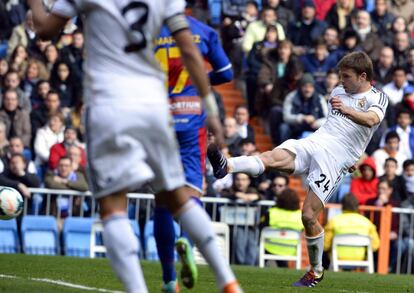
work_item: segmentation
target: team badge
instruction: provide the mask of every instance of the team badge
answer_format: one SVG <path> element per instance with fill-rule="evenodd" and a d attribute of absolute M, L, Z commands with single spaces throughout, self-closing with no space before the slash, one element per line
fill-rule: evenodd
<path fill-rule="evenodd" d="M 364 96 L 361 100 L 360 98 L 357 103 L 358 107 L 363 108 L 364 108 L 367 103 L 367 100 Z"/>

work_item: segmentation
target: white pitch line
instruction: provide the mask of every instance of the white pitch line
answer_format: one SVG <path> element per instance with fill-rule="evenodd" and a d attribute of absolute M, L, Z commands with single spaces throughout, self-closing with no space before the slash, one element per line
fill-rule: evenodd
<path fill-rule="evenodd" d="M 66 287 L 79 289 L 89 291 L 94 291 L 110 293 L 122 293 L 122 291 L 117 291 L 100 288 L 90 287 L 82 285 L 70 283 L 68 282 L 58 280 L 54 280 L 45 278 L 27 278 L 28 280 L 38 282 L 48 283 L 52 284 Z M 24 278 L 12 275 L 8 275 L 0 274 L 0 278 L 17 279 L 26 279 Z"/>

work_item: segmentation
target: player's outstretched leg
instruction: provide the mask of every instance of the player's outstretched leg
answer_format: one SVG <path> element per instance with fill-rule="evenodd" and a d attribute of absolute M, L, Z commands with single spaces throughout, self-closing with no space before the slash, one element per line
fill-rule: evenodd
<path fill-rule="evenodd" d="M 165 208 L 160 207 L 156 207 L 154 213 L 154 235 L 156 242 L 158 254 L 162 268 L 162 277 L 163 279 L 162 292 L 169 293 L 174 293 L 179 292 L 178 282 L 177 282 L 175 269 L 174 264 L 174 255 L 175 235 L 175 231 L 174 227 L 173 218 L 170 212 Z"/>
<path fill-rule="evenodd" d="M 324 269 L 322 266 L 322 261 L 324 242 L 324 232 L 322 227 L 317 220 L 320 213 L 323 209 L 323 205 L 321 201 L 314 192 L 310 190 L 305 200 L 302 212 L 302 222 L 304 224 L 308 251 L 311 268 L 303 277 L 293 284 L 293 286 L 302 287 L 314 287 L 324 279 Z"/>
<path fill-rule="evenodd" d="M 139 263 L 138 254 L 138 241 L 133 231 L 126 213 L 126 208 L 127 204 L 125 191 L 119 193 L 113 194 L 100 199 L 100 213 L 104 228 L 103 235 L 104 242 L 111 265 L 116 274 L 123 284 L 128 293 L 148 292 Z"/>
<path fill-rule="evenodd" d="M 165 204 L 182 225 L 182 229 L 188 233 L 188 234 L 195 243 L 206 260 L 215 273 L 217 284 L 221 292 L 230 293 L 235 293 L 242 292 L 230 267 L 226 262 L 224 258 L 219 251 L 215 233 L 212 226 L 211 221 L 204 209 L 203 209 L 185 194 L 181 188 L 180 188 L 173 191 L 161 193 L 156 196 L 162 197 Z"/>

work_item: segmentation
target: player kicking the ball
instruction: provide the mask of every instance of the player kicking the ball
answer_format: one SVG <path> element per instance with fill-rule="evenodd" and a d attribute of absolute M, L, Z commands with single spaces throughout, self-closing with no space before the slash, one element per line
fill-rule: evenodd
<path fill-rule="evenodd" d="M 220 179 L 229 173 L 243 172 L 256 177 L 269 169 L 273 169 L 295 174 L 307 174 L 307 181 L 309 188 L 302 210 L 302 221 L 304 225 L 310 262 L 311 266 L 309 271 L 292 286 L 305 287 L 313 287 L 323 280 L 324 272 L 322 259 L 324 240 L 324 230 L 318 221 L 318 217 L 326 203 L 337 188 L 343 177 L 362 155 L 373 134 L 384 117 L 388 103 L 388 97 L 370 84 L 373 78 L 373 66 L 369 57 L 364 52 L 353 52 L 343 57 L 338 66 L 341 84 L 332 91 L 329 101 L 329 112 L 327 120 L 316 132 L 306 138 L 298 140 L 289 139 L 271 151 L 265 152 L 257 156 L 244 156 L 226 159 L 214 144 L 208 147 L 208 157 L 213 166 L 215 176 Z"/>
<path fill-rule="evenodd" d="M 167 25 L 182 55 L 184 64 L 205 103 L 207 116 L 218 123 L 218 111 L 213 94 L 209 90 L 209 85 L 202 58 L 194 44 L 187 20 L 184 14 L 185 0 L 57 0 L 49 13 L 45 11 L 42 0 L 30 0 L 36 32 L 40 37 L 51 37 L 59 34 L 69 19 L 77 15 L 83 17 L 87 55 L 85 63 L 84 96 L 86 100 L 86 118 L 89 179 L 94 197 L 98 199 L 104 228 L 103 235 L 108 257 L 112 267 L 128 292 L 148 292 L 138 261 L 138 241 L 134 235 L 126 214 L 127 201 L 126 194 L 128 190 L 137 188 L 149 181 L 156 192 L 156 202 L 167 208 L 180 222 L 183 228 L 194 241 L 215 273 L 219 289 L 223 292 L 241 292 L 234 275 L 222 256 L 217 253 L 218 246 L 211 222 L 205 211 L 188 196 L 183 189 L 185 181 L 181 164 L 164 84 L 165 78 L 154 56 L 153 44 L 163 24 Z"/>

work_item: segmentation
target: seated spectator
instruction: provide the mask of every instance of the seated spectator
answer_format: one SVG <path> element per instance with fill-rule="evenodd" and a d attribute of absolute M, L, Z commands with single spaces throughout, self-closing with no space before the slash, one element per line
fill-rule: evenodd
<path fill-rule="evenodd" d="M 353 29 L 347 29 L 342 33 L 341 42 L 340 46 L 339 47 L 336 51 L 332 52 L 332 55 L 335 56 L 337 61 L 339 62 L 339 60 L 347 54 L 353 52 L 358 51 L 362 51 L 362 49 L 358 35 Z"/>
<path fill-rule="evenodd" d="M 7 55 L 10 56 L 17 46 L 21 45 L 26 48 L 30 48 L 30 47 L 34 46 L 35 39 L 36 35 L 34 29 L 32 13 L 30 9 L 26 14 L 24 22 L 14 27 L 12 34 L 8 42 L 8 46 Z"/>
<path fill-rule="evenodd" d="M 319 93 L 322 89 L 323 88 L 327 73 L 331 69 L 336 68 L 336 58 L 334 55 L 330 56 L 328 51 L 327 46 L 323 39 L 318 39 L 313 46 L 313 53 L 309 53 L 301 56 L 300 61 L 303 63 L 305 72 L 312 74 L 315 80 L 315 84 Z"/>
<path fill-rule="evenodd" d="M 9 140 L 7 139 L 6 132 L 6 127 L 5 123 L 0 121 L 0 157 L 4 156 L 6 154 L 9 144 Z"/>
<path fill-rule="evenodd" d="M 330 252 L 332 247 L 333 239 L 336 235 L 353 234 L 365 236 L 369 236 L 371 239 L 371 246 L 374 252 L 379 249 L 380 241 L 376 226 L 368 219 L 358 213 L 358 199 L 351 193 L 347 193 L 342 200 L 342 207 L 343 213 L 329 220 L 324 229 L 325 233 L 324 246 L 324 252 Z M 365 248 L 359 247 L 355 247 L 339 246 L 337 250 L 338 259 L 343 260 L 364 260 L 366 257 L 366 253 Z"/>
<path fill-rule="evenodd" d="M 412 31 L 414 28 L 414 4 L 412 1 L 404 0 L 399 0 L 401 1 L 396 0 L 392 0 L 390 4 L 391 4 L 390 11 L 392 13 L 395 15 L 402 16 L 403 18 L 406 22 L 409 30 Z"/>
<path fill-rule="evenodd" d="M 289 23 L 293 22 L 295 19 L 294 13 L 282 3 L 281 2 L 283 1 L 277 0 L 267 0 L 267 6 L 275 10 L 277 17 L 278 22 L 282 25 L 285 31 L 287 31 Z"/>
<path fill-rule="evenodd" d="M 35 59 L 30 59 L 28 63 L 28 66 L 21 84 L 21 88 L 22 88 L 24 92 L 26 97 L 31 97 L 32 93 L 35 88 L 38 81 L 42 79 L 46 81 L 49 77 L 49 75 L 43 63 Z"/>
<path fill-rule="evenodd" d="M 384 166 L 386 158 L 392 157 L 396 159 L 398 163 L 397 174 L 401 175 L 403 170 L 402 166 L 404 161 L 407 159 L 405 155 L 398 151 L 398 147 L 399 149 L 400 138 L 396 131 L 391 131 L 386 134 L 385 141 L 385 146 L 382 148 L 375 151 L 372 156 L 374 159 L 376 165 L 377 175 L 378 177 L 384 175 Z"/>
<path fill-rule="evenodd" d="M 333 69 L 332 69 L 327 72 L 325 81 L 322 89 L 321 90 L 321 94 L 323 94 L 325 98 L 326 101 L 328 101 L 330 97 L 330 95 L 334 88 L 338 86 L 339 84 L 339 75 L 337 71 Z"/>
<path fill-rule="evenodd" d="M 70 65 L 73 71 L 74 76 L 78 80 L 82 80 L 83 72 L 84 48 L 84 36 L 81 30 L 75 30 L 72 34 L 72 41 L 70 45 L 62 48 L 61 54 L 61 59 Z"/>
<path fill-rule="evenodd" d="M 372 26 L 370 14 L 364 10 L 359 10 L 356 15 L 356 20 L 354 25 L 354 29 L 357 33 L 359 37 L 361 47 L 363 48 L 364 52 L 366 52 L 374 62 L 378 60 L 380 53 L 381 48 L 384 46 L 383 43 L 377 34 L 374 26 Z"/>
<path fill-rule="evenodd" d="M 255 136 L 253 128 L 249 125 L 249 114 L 248 109 L 246 105 L 240 105 L 235 108 L 234 118 L 236 119 L 237 125 L 237 130 L 240 137 L 244 139 L 247 138 L 252 141 L 254 142 L 255 140 Z"/>
<path fill-rule="evenodd" d="M 4 87 L 2 93 L 5 94 L 6 90 L 14 90 L 16 91 L 18 95 L 19 105 L 20 108 L 25 110 L 30 111 L 31 108 L 30 101 L 21 88 L 20 89 L 21 80 L 17 72 L 12 70 L 5 75 L 4 83 Z"/>
<path fill-rule="evenodd" d="M 24 156 L 26 160 L 26 170 L 27 172 L 32 174 L 36 174 L 37 171 L 34 162 L 30 160 L 30 158 L 25 151 L 22 139 L 21 138 L 16 136 L 9 139 L 9 145 L 6 153 L 1 157 L 0 164 L 0 173 L 2 172 L 6 172 L 9 168 L 9 163 L 10 159 L 13 154 L 20 154 Z"/>
<path fill-rule="evenodd" d="M 377 88 L 381 88 L 392 81 L 393 68 L 394 62 L 394 54 L 392 48 L 388 47 L 383 47 L 380 52 L 379 58 L 378 62 L 374 62 L 374 75 L 375 85 Z M 382 1 L 384 0 L 379 0 Z"/>
<path fill-rule="evenodd" d="M 36 157 L 36 165 L 39 167 L 46 166 L 49 160 L 51 147 L 57 144 L 62 142 L 64 138 L 64 121 L 62 113 L 58 113 L 50 116 L 47 124 L 43 127 L 37 130 L 37 131 L 34 143 L 34 149 Z"/>
<path fill-rule="evenodd" d="M 289 30 L 288 34 L 291 40 L 294 45 L 294 50 L 295 54 L 300 55 L 307 53 L 317 39 L 321 37 L 327 25 L 325 22 L 316 19 L 316 9 L 313 0 L 305 0 L 302 5 L 300 18 L 298 21 L 290 23 Z"/>
<path fill-rule="evenodd" d="M 374 160 L 372 157 L 367 157 L 359 167 L 359 170 L 362 176 L 358 178 L 352 178 L 350 189 L 350 192 L 357 198 L 360 205 L 365 205 L 368 199 L 376 198 L 377 192 L 377 187 L 379 179 L 376 176 L 376 168 Z"/>
<path fill-rule="evenodd" d="M 384 167 L 385 172 L 383 176 L 379 177 L 380 182 L 381 181 L 386 180 L 391 183 L 391 186 L 393 190 L 392 192 L 391 199 L 400 202 L 406 199 L 407 195 L 404 177 L 400 175 L 397 175 L 397 171 L 398 163 L 396 159 L 391 157 L 390 157 L 385 160 Z"/>
<path fill-rule="evenodd" d="M 407 79 L 411 84 L 414 84 L 414 48 L 411 48 L 409 51 L 409 55 L 407 65 L 406 63 Z"/>
<path fill-rule="evenodd" d="M 55 46 L 57 45 L 50 43 L 52 44 L 47 45 L 44 51 L 44 57 L 46 65 L 46 67 L 49 73 L 50 74 L 55 64 L 59 59 L 59 49 Z"/>
<path fill-rule="evenodd" d="M 405 67 L 409 56 L 410 46 L 410 38 L 408 32 L 402 31 L 394 34 L 393 35 L 393 43 L 390 45 L 393 47 L 395 60 L 395 64 L 396 66 Z"/>
<path fill-rule="evenodd" d="M 14 50 L 12 54 L 9 59 L 9 63 L 10 67 L 11 70 L 17 72 L 18 75 L 20 79 L 23 78 L 25 72 L 27 68 L 28 63 L 29 55 L 26 48 L 22 45 L 18 45 Z"/>
<path fill-rule="evenodd" d="M 273 179 L 270 187 L 265 194 L 265 199 L 268 200 L 275 200 L 279 205 L 279 199 L 281 196 L 282 192 L 288 188 L 289 182 L 289 178 L 286 174 L 278 173 L 280 174 L 276 174 L 276 175 Z M 282 206 L 278 206 L 284 208 L 282 204 Z"/>
<path fill-rule="evenodd" d="M 36 84 L 36 86 L 30 98 L 32 112 L 37 109 L 44 105 L 46 98 L 47 95 L 50 90 L 50 85 L 49 81 L 45 80 L 39 80 Z M 33 124 L 32 127 L 33 129 Z"/>
<path fill-rule="evenodd" d="M 5 77 L 6 75 L 9 70 L 9 65 L 7 60 L 3 58 L 0 58 L 0 90 L 2 90 L 4 82 Z"/>
<path fill-rule="evenodd" d="M 265 215 L 261 220 L 260 225 L 262 228 L 267 227 L 278 229 L 292 230 L 301 232 L 304 228 L 301 220 L 302 214 L 300 208 L 300 202 L 298 194 L 292 189 L 286 187 L 278 194 L 276 205 L 268 210 Z M 296 249 L 290 246 L 297 244 L 297 240 L 286 240 L 278 239 L 277 242 L 266 242 L 264 246 L 266 251 L 273 254 L 288 256 L 292 256 L 296 255 Z M 278 266 L 287 267 L 287 263 L 283 261 L 278 261 Z"/>
<path fill-rule="evenodd" d="M 405 181 L 405 185 L 407 193 L 407 198 L 411 198 L 410 199 L 414 198 L 414 159 L 409 159 L 405 161 L 403 165 L 403 177 Z"/>
<path fill-rule="evenodd" d="M 27 169 L 27 164 L 25 159 L 22 154 L 13 154 L 10 158 L 9 164 L 9 168 L 0 174 L 0 185 L 14 188 L 20 192 L 24 197 L 29 198 L 32 196 L 28 188 L 33 187 L 40 187 L 40 181 L 36 174 L 31 173 L 26 171 Z"/>
<path fill-rule="evenodd" d="M 354 0 L 340 0 L 334 5 L 333 5 L 327 14 L 325 20 L 329 25 L 336 28 L 340 32 L 341 32 L 348 28 L 352 28 L 351 19 L 351 15 L 355 12 L 354 5 Z"/>
<path fill-rule="evenodd" d="M 239 134 L 237 130 L 237 123 L 234 117 L 227 117 L 224 122 L 224 133 L 225 143 L 228 149 L 229 154 L 232 156 L 238 156 L 241 154 L 240 145 L 242 139 Z"/>
<path fill-rule="evenodd" d="M 69 157 L 64 156 L 59 159 L 58 163 L 58 167 L 56 171 L 49 170 L 45 177 L 45 188 L 58 189 L 81 191 L 88 191 L 88 185 L 86 180 L 84 176 L 81 172 L 73 170 L 72 162 Z M 63 217 L 69 214 L 71 208 L 69 198 L 63 196 L 58 200 L 52 200 L 52 213 L 56 214 L 56 208 L 59 209 Z M 78 197 L 76 198 L 79 199 L 74 201 L 74 209 L 71 214 L 78 214 L 81 208 L 80 203 L 80 198 Z"/>
<path fill-rule="evenodd" d="M 277 30 L 278 40 L 281 41 L 285 39 L 285 33 L 281 24 L 277 22 L 277 18 L 276 13 L 272 8 L 266 7 L 261 11 L 261 19 L 254 21 L 249 24 L 247 28 L 243 39 L 242 48 L 245 53 L 248 54 L 252 48 L 254 43 L 258 42 L 263 40 L 265 36 L 267 27 L 270 25 L 276 26 Z"/>
<path fill-rule="evenodd" d="M 70 145 L 67 152 L 67 156 L 71 159 L 72 163 L 72 167 L 75 172 L 81 172 L 87 179 L 87 175 L 86 168 L 81 166 L 82 160 L 82 153 L 83 149 L 81 147 L 74 145 Z"/>
<path fill-rule="evenodd" d="M 389 13 L 388 1 L 386 0 L 375 0 L 375 4 L 374 9 L 371 13 L 371 19 L 377 30 L 378 35 L 380 36 L 384 35 L 391 29 L 392 23 L 395 17 L 390 11 Z"/>
<path fill-rule="evenodd" d="M 58 163 L 61 157 L 67 156 L 67 150 L 69 146 L 75 145 L 80 146 L 80 144 L 77 138 L 77 133 L 73 127 L 69 126 L 65 128 L 63 141 L 52 146 L 50 150 L 50 154 L 48 164 L 49 170 L 54 170 L 58 167 Z M 84 150 L 82 147 L 82 158 L 81 165 L 84 169 L 86 166 L 86 155 Z"/>
<path fill-rule="evenodd" d="M 392 74 L 392 81 L 384 86 L 383 88 L 383 92 L 388 95 L 389 99 L 389 106 L 394 106 L 398 103 L 402 101 L 404 89 L 408 84 L 405 68 L 396 66 L 398 67 L 393 67 Z"/>
<path fill-rule="evenodd" d="M 307 134 L 304 132 L 312 132 L 319 128 L 324 122 L 326 118 L 328 110 L 327 103 L 323 96 L 316 92 L 314 79 L 311 74 L 306 73 L 301 79 L 298 90 L 291 92 L 286 98 L 284 102 L 283 112 L 284 122 L 280 128 L 280 134 L 282 142 L 290 138 L 297 138 Z"/>
<path fill-rule="evenodd" d="M 323 35 L 323 39 L 327 47 L 329 53 L 331 53 L 338 49 L 339 47 L 340 42 L 339 39 L 339 34 L 337 29 L 333 27 L 327 27 Z"/>
<path fill-rule="evenodd" d="M 30 149 L 31 132 L 30 117 L 28 112 L 20 108 L 18 104 L 18 93 L 14 90 L 7 90 L 4 94 L 3 102 L 3 106 L 0 110 L 0 120 L 6 124 L 6 134 L 9 139 L 14 136 L 18 136 L 22 138 L 25 147 Z"/>

